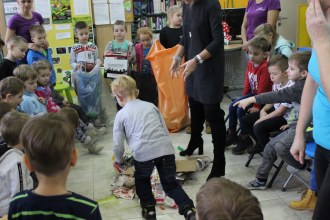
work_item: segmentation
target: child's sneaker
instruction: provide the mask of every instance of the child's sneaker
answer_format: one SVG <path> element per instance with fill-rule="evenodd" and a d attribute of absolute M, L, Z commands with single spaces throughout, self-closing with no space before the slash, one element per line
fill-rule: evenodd
<path fill-rule="evenodd" d="M 150 207 L 142 208 L 142 217 L 147 220 L 156 220 L 156 215 L 155 206 L 148 206 Z"/>
<path fill-rule="evenodd" d="M 92 140 L 90 136 L 86 136 L 86 138 L 81 142 L 83 147 L 88 148 L 88 145 L 89 147 L 92 143 Z"/>
<path fill-rule="evenodd" d="M 93 154 L 97 154 L 96 155 L 100 153 L 104 148 L 105 147 L 95 145 L 95 144 L 91 145 L 87 148 L 89 152 L 89 153 Z"/>
<path fill-rule="evenodd" d="M 187 207 L 189 208 L 185 209 L 183 214 L 185 218 L 185 220 L 195 220 L 196 218 L 196 212 L 195 208 L 191 207 Z"/>
<path fill-rule="evenodd" d="M 88 131 L 90 129 L 94 129 L 95 128 L 93 124 L 92 123 L 88 123 L 87 127 Z"/>
<path fill-rule="evenodd" d="M 102 127 L 98 129 L 96 128 L 90 129 L 86 131 L 86 135 L 87 134 L 94 137 L 99 137 L 105 134 L 106 132 L 106 128 L 104 127 Z"/>
<path fill-rule="evenodd" d="M 267 188 L 266 183 L 266 181 L 261 181 L 257 179 L 255 179 L 255 180 L 249 183 L 248 182 L 248 186 L 247 188 L 251 190 L 265 190 Z"/>

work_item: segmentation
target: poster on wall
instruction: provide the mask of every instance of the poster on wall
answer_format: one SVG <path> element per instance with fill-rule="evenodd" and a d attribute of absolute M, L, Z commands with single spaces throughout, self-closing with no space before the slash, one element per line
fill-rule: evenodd
<path fill-rule="evenodd" d="M 6 25 L 8 25 L 8 23 L 11 17 L 13 16 L 18 12 L 19 8 L 18 4 L 16 0 L 4 0 L 2 1 L 4 12 L 4 18 L 6 22 Z"/>
<path fill-rule="evenodd" d="M 35 5 L 34 3 L 35 9 L 35 10 L 41 14 L 44 20 L 44 24 L 50 24 L 51 12 L 51 10 L 50 1 L 40 0 L 35 0 Z"/>
<path fill-rule="evenodd" d="M 70 0 L 50 0 L 51 5 L 51 9 L 52 19 L 53 24 L 67 23 L 71 23 L 72 16 L 71 13 L 71 4 Z"/>
<path fill-rule="evenodd" d="M 87 23 L 89 30 L 89 42 L 94 43 L 94 42 L 93 25 L 91 16 L 88 16 L 84 17 L 74 17 L 72 20 L 72 26 L 74 30 L 75 24 L 79 21 L 85 21 Z M 78 43 L 78 39 L 75 33 L 74 35 L 74 43 Z"/>

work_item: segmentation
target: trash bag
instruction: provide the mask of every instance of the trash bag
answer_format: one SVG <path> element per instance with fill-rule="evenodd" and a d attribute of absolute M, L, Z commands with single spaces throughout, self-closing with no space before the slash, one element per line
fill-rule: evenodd
<path fill-rule="evenodd" d="M 152 46 L 148 55 L 146 59 L 150 61 L 155 78 L 157 82 L 158 88 L 158 98 L 159 96 L 158 105 L 159 109 L 163 116 L 165 120 L 167 127 L 170 132 L 177 132 L 186 126 L 188 122 L 188 98 L 185 92 L 185 85 L 183 77 L 180 77 L 171 79 L 171 76 L 169 70 L 173 60 L 173 57 L 176 53 L 178 46 L 172 48 L 166 49 L 160 44 L 159 40 L 156 40 Z"/>
<path fill-rule="evenodd" d="M 85 113 L 89 118 L 94 119 L 98 118 L 101 108 L 101 94 L 102 90 L 101 73 L 100 67 L 95 67 L 92 71 L 88 72 L 87 73 L 81 70 L 81 69 L 76 72 L 75 73 L 75 77 L 74 82 L 79 102 L 82 108 Z"/>

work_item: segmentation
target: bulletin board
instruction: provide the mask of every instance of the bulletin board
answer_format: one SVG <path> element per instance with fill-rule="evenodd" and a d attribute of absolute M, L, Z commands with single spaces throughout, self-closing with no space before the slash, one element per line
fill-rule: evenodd
<path fill-rule="evenodd" d="M 71 76 L 70 55 L 72 45 L 77 42 L 77 38 L 75 38 L 74 30 L 74 26 L 77 21 L 85 21 L 89 26 L 90 36 L 89 41 L 94 42 L 93 23 L 91 5 L 91 0 L 34 0 L 34 11 L 40 13 L 44 19 L 44 27 L 47 33 L 47 37 L 49 44 L 49 48 L 52 52 L 54 67 L 57 74 L 62 74 L 64 77 L 57 77 L 61 82 L 63 78 Z M 16 0 L 3 0 L 4 18 L 5 16 L 6 23 L 9 21 L 10 17 L 17 13 L 18 7 Z"/>
<path fill-rule="evenodd" d="M 75 37 L 74 26 L 77 21 L 84 21 L 88 24 L 90 33 L 89 41 L 94 42 L 93 36 L 93 25 L 91 8 L 91 4 L 90 0 L 35 0 L 35 10 L 43 16 L 44 20 L 50 22 L 45 22 L 44 26 L 47 32 L 47 38 L 49 42 L 49 48 L 52 52 L 52 55 L 55 71 L 58 77 L 57 82 L 62 82 L 63 78 L 67 79 L 71 79 L 72 70 L 70 64 L 70 57 L 71 47 L 78 41 Z M 61 75 L 64 77 L 59 77 Z"/>

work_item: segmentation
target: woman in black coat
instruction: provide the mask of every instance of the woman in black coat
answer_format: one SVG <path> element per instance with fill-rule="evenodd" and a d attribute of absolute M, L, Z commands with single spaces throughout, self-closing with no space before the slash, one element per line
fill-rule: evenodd
<path fill-rule="evenodd" d="M 203 154 L 203 145 L 202 132 L 205 119 L 209 122 L 212 133 L 212 140 L 214 147 L 214 160 L 211 172 L 208 178 L 225 176 L 225 159 L 224 152 L 226 135 L 225 132 L 224 113 L 220 106 L 223 96 L 224 70 L 224 40 L 222 24 L 222 12 L 218 0 L 184 0 L 183 13 L 183 36 L 178 50 L 176 54 L 173 58 L 173 62 L 170 70 L 172 77 L 177 75 L 179 69 L 184 67 L 183 76 L 186 82 L 186 92 L 189 97 L 189 102 L 191 114 L 191 137 L 187 149 L 179 153 L 181 156 L 192 155 L 195 149 L 199 148 L 199 154 Z M 186 62 L 181 66 L 179 66 L 181 59 L 184 55 Z"/>

